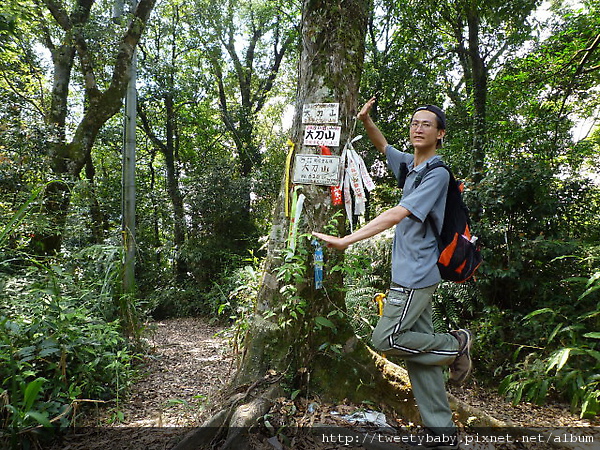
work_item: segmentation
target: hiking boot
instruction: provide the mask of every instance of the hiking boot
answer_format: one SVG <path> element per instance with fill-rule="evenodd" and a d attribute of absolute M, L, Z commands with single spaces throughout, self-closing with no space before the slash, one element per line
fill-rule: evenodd
<path fill-rule="evenodd" d="M 408 443 L 409 448 L 422 448 L 442 450 L 454 450 L 459 448 L 458 432 L 455 428 L 451 433 L 444 433 L 439 434 L 428 428 L 423 428 L 415 434 L 412 434 Z"/>
<path fill-rule="evenodd" d="M 452 330 L 450 334 L 454 336 L 459 342 L 459 352 L 453 363 L 449 366 L 450 372 L 449 382 L 458 385 L 463 384 L 470 375 L 472 367 L 472 361 L 470 355 L 470 350 L 472 343 L 472 337 L 470 332 L 466 329 Z"/>

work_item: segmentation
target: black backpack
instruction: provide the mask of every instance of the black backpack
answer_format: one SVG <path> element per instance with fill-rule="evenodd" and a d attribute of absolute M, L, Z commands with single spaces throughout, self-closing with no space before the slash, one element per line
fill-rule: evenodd
<path fill-rule="evenodd" d="M 423 178 L 429 171 L 442 166 L 449 172 L 450 178 L 449 182 L 443 224 L 440 234 L 429 215 L 426 220 L 430 225 L 436 237 L 440 254 L 437 264 L 442 279 L 455 282 L 464 282 L 471 278 L 482 262 L 482 257 L 480 249 L 476 242 L 477 238 L 471 236 L 470 227 L 471 223 L 468 209 L 461 198 L 464 185 L 461 181 L 457 181 L 449 168 L 442 161 L 438 160 L 427 164 L 426 168 L 419 173 L 414 183 L 414 189 L 418 186 Z M 408 173 L 408 167 L 406 163 L 401 163 L 398 180 L 398 186 L 403 189 Z"/>

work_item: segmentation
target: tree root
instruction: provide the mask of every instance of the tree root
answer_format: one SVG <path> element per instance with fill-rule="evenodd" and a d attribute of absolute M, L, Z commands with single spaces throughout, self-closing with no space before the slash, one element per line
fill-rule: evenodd
<path fill-rule="evenodd" d="M 262 417 L 269 411 L 275 399 L 282 395 L 282 390 L 278 378 L 271 384 L 258 392 L 253 392 L 260 384 L 264 384 L 264 380 L 260 380 L 248 388 L 245 394 L 237 394 L 230 397 L 228 407 L 220 410 L 198 428 L 187 434 L 183 439 L 173 450 L 196 450 L 213 448 L 217 447 L 222 450 L 231 449 L 240 450 L 250 448 L 248 440 L 248 431 Z M 251 394 L 253 398 L 247 402 L 243 403 Z"/>

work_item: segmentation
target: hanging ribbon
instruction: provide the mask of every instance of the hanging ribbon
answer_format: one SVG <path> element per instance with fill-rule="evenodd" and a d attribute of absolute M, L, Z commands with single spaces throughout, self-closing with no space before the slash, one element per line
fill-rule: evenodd
<path fill-rule="evenodd" d="M 343 184 L 344 200 L 346 212 L 350 223 L 351 233 L 353 230 L 353 215 L 363 215 L 366 210 L 366 196 L 365 189 L 370 192 L 375 188 L 375 184 L 370 176 L 363 160 L 353 147 L 353 143 L 362 138 L 360 134 L 348 142 L 345 147 L 342 154 L 342 167 L 345 167 Z M 352 207 L 352 200 L 350 188 L 354 194 L 354 210 Z"/>
<path fill-rule="evenodd" d="M 366 195 L 364 191 L 364 187 L 360 172 L 359 165 L 355 154 L 352 150 L 352 147 L 349 147 L 347 156 L 348 160 L 347 162 L 346 173 L 350 181 L 350 185 L 354 194 L 354 215 L 361 215 L 365 213 L 366 209 Z"/>
<path fill-rule="evenodd" d="M 290 202 L 291 180 L 291 172 L 290 174 L 291 167 L 291 163 L 295 148 L 295 144 L 288 138 L 287 144 L 289 147 L 288 153 L 286 158 L 285 175 L 285 188 L 284 207 L 285 217 L 290 217 Z"/>
<path fill-rule="evenodd" d="M 302 186 L 295 186 L 292 196 L 292 202 L 290 214 L 291 214 L 290 226 L 288 238 L 288 246 L 291 250 L 292 255 L 295 251 L 300 217 L 302 212 L 305 195 L 299 192 Z"/>
<path fill-rule="evenodd" d="M 330 190 L 332 202 L 333 205 L 338 206 L 343 203 L 342 198 L 342 191 L 341 184 L 337 186 L 330 186 Z M 329 148 L 326 146 L 321 145 L 320 147 L 322 155 L 330 155 L 332 154 Z"/>
<path fill-rule="evenodd" d="M 345 209 L 350 225 L 351 232 L 353 232 L 353 221 L 352 200 L 350 182 L 350 178 L 345 175 L 343 181 L 343 190 Z"/>

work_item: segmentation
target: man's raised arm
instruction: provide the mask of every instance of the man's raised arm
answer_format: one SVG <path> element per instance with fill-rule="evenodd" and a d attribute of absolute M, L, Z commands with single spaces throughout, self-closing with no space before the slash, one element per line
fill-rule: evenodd
<path fill-rule="evenodd" d="M 377 98 L 373 97 L 362 107 L 360 112 L 357 114 L 357 118 L 362 121 L 368 136 L 371 141 L 376 148 L 383 154 L 385 154 L 386 148 L 388 143 L 384 136 L 374 122 L 370 116 L 370 112 Z"/>

